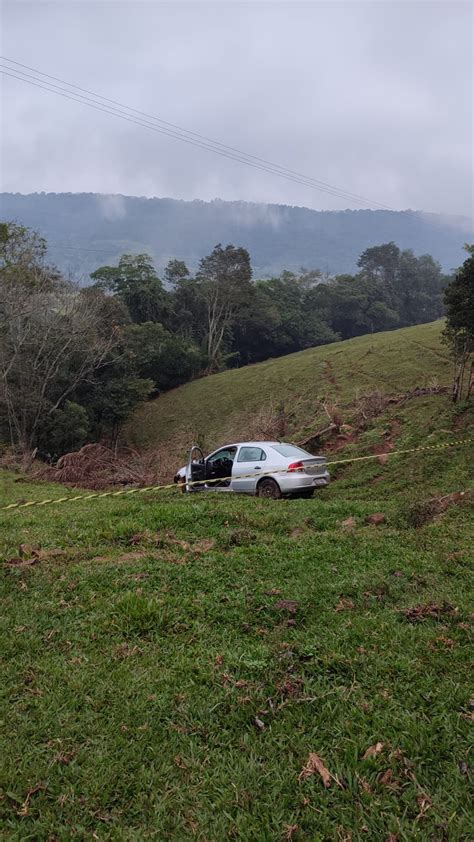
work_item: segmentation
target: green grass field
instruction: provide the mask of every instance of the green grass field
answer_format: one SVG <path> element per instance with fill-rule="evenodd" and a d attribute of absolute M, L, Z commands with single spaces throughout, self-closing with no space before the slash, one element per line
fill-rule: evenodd
<path fill-rule="evenodd" d="M 333 467 L 334 483 L 313 500 L 277 501 L 210 495 L 150 494 L 1 512 L 0 656 L 1 660 L 0 837 L 9 840 L 245 840 L 439 842 L 473 839 L 469 808 L 470 742 L 474 703 L 468 663 L 472 624 L 472 510 L 467 501 L 414 529 L 413 506 L 428 498 L 472 487 L 472 445 L 408 455 Z M 376 420 L 341 454 L 372 453 L 389 435 L 397 449 L 472 437 L 472 412 L 454 408 L 446 395 L 432 395 L 394 406 Z M 440 325 L 388 334 L 352 341 L 336 372 L 347 371 L 346 400 L 352 365 L 361 370 L 362 349 L 378 344 L 390 391 L 419 384 L 433 369 L 440 382 L 449 382 L 449 363 L 435 342 Z M 64 496 L 64 489 L 7 473 L 1 476 L 1 502 Z M 163 437 L 178 394 L 209 389 L 212 382 L 251 381 L 260 366 L 195 383 L 156 402 L 165 407 Z M 334 345 L 289 358 L 289 365 L 305 363 L 338 351 Z M 410 332 L 422 331 L 432 356 L 404 343 Z M 283 378 L 283 360 L 264 364 L 270 372 Z M 381 526 L 368 525 L 366 518 L 376 512 L 386 515 Z M 403 345 L 403 373 L 394 374 Z"/>
<path fill-rule="evenodd" d="M 198 380 L 164 394 L 155 401 L 145 404 L 135 415 L 125 431 L 125 440 L 136 447 L 153 447 L 162 442 L 172 441 L 180 430 L 191 431 L 203 446 L 210 450 L 235 437 L 241 441 L 254 415 L 263 408 L 284 402 L 288 410 L 296 410 L 289 432 L 296 438 L 303 436 L 318 412 L 319 402 L 324 399 L 344 406 L 353 402 L 358 393 L 379 389 L 387 393 L 394 393 L 435 380 L 444 386 L 452 381 L 452 367 L 447 348 L 441 342 L 442 321 L 394 331 L 363 336 L 354 339 L 315 348 Z"/>

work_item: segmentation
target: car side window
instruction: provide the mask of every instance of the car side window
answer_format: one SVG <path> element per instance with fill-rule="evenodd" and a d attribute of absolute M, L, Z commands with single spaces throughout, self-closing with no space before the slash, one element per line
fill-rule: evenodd
<path fill-rule="evenodd" d="M 233 461 L 235 457 L 236 448 L 226 448 L 217 452 L 208 458 L 207 462 L 211 463 L 211 464 L 217 461 L 225 459 Z"/>
<path fill-rule="evenodd" d="M 265 452 L 261 448 L 255 447 L 242 447 L 239 452 L 237 462 L 258 462 L 265 461 L 267 457 Z"/>

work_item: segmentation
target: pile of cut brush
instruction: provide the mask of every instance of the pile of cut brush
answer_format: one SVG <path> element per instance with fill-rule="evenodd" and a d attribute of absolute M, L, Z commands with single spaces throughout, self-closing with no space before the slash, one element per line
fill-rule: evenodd
<path fill-rule="evenodd" d="M 150 451 L 143 453 L 128 448 L 118 452 L 101 444 L 87 444 L 77 451 L 62 455 L 54 467 L 48 466 L 40 469 L 41 476 L 51 481 L 69 485 L 85 487 L 93 490 L 117 486 L 143 486 L 157 484 L 169 480 L 171 467 L 167 464 L 163 454 L 157 451 Z"/>

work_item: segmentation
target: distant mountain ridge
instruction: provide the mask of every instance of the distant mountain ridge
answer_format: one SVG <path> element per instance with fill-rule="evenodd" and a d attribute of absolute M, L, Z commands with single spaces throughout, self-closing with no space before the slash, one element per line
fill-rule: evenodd
<path fill-rule="evenodd" d="M 160 270 L 174 257 L 184 260 L 192 271 L 196 268 L 200 258 L 208 254 L 217 243 L 241 245 L 249 250 L 255 277 L 267 277 L 284 269 L 317 268 L 332 274 L 355 272 L 358 257 L 367 247 L 393 241 L 402 248 L 412 248 L 416 255 L 428 253 L 440 262 L 446 272 L 462 264 L 464 242 L 473 238 L 472 219 L 413 211 L 358 210 L 318 211 L 303 207 L 217 200 L 209 202 L 86 193 L 38 193 L 32 194 L 0 193 L 0 215 L 3 220 L 13 220 L 39 231 L 48 241 L 50 259 L 64 272 L 86 282 L 90 272 L 99 266 L 116 261 L 123 252 L 149 252 Z"/>

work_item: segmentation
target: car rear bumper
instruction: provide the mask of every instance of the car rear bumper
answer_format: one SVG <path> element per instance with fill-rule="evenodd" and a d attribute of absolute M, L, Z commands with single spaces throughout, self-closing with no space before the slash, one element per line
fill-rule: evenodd
<path fill-rule="evenodd" d="M 315 475 L 310 475 L 303 473 L 283 473 L 274 476 L 278 483 L 283 494 L 291 494 L 327 486 L 330 481 L 330 476 L 328 470 L 322 473 Z"/>

